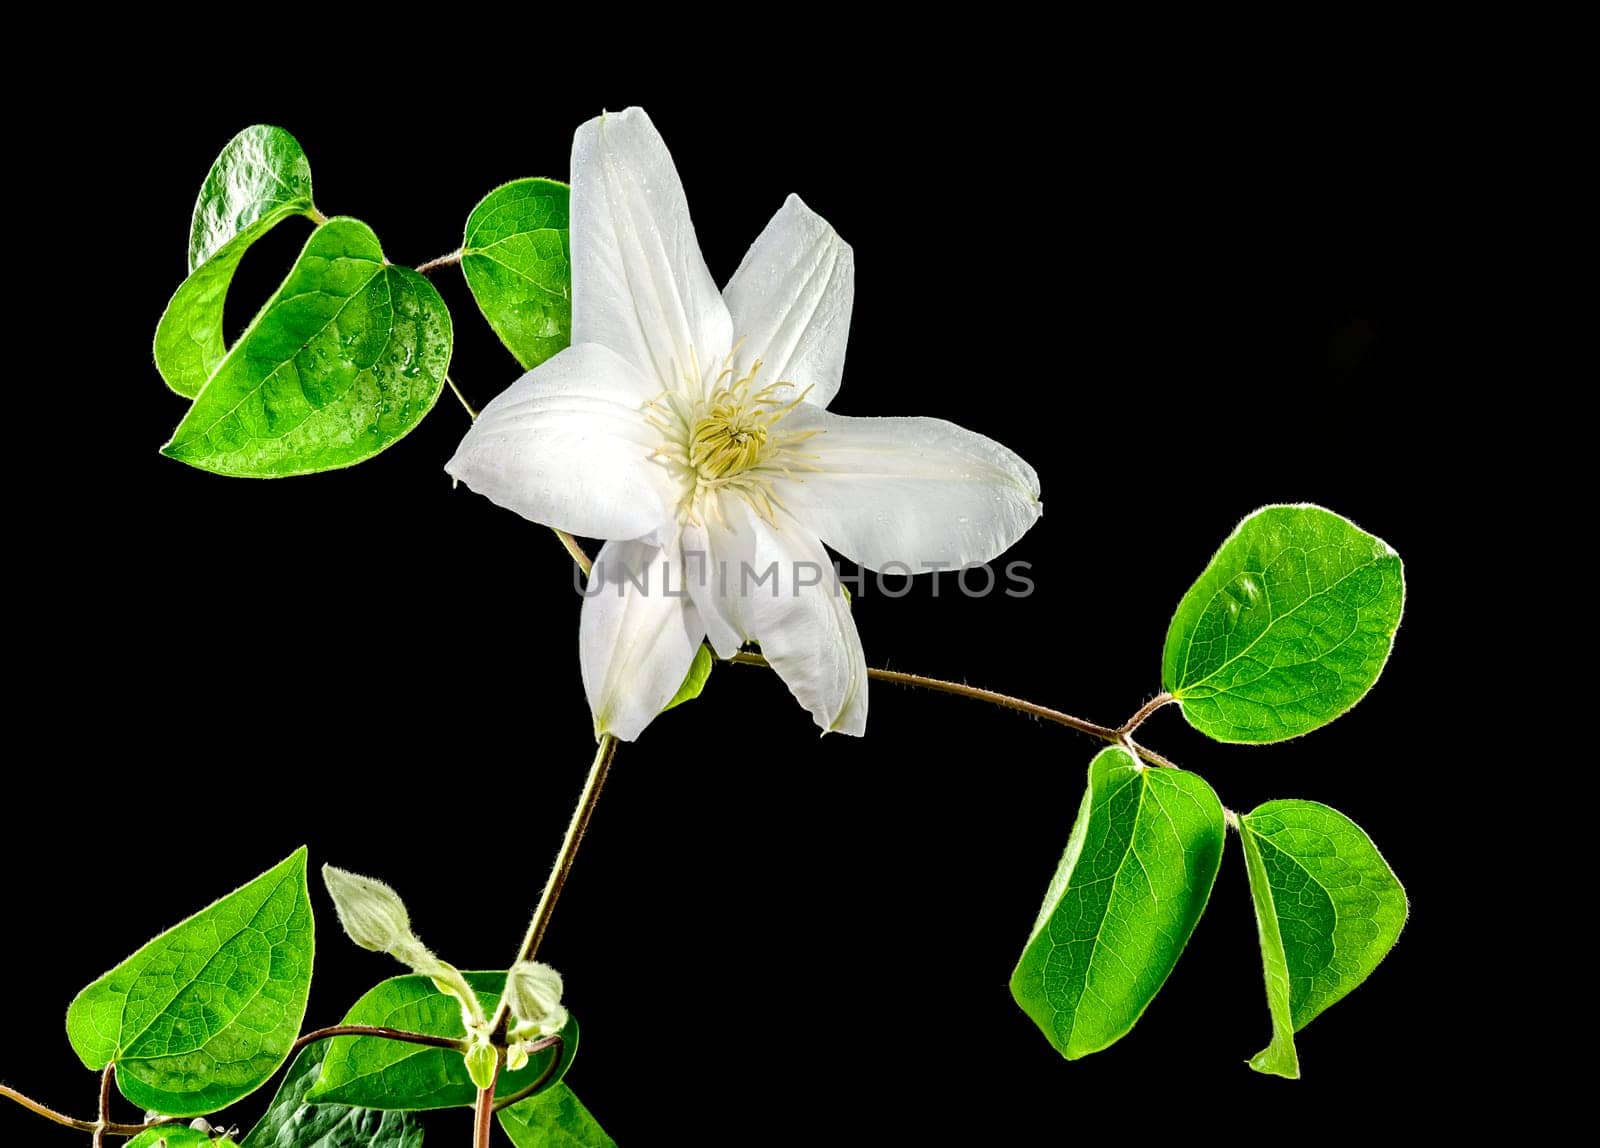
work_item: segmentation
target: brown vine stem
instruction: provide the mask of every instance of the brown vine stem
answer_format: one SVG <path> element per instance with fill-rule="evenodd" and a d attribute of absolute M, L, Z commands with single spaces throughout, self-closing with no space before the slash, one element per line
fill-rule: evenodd
<path fill-rule="evenodd" d="M 0 1085 L 0 1094 L 36 1114 L 60 1125 L 80 1131 L 95 1133 L 99 1131 L 121 1137 L 131 1137 L 163 1123 L 171 1123 L 171 1121 L 162 1121 L 146 1124 L 129 1125 L 125 1124 L 77 1119 L 58 1112 L 26 1096 L 7 1086 Z"/>
<path fill-rule="evenodd" d="M 98 1118 L 92 1121 L 75 1118 L 56 1111 L 7 1086 L 0 1085 L 0 1094 L 42 1117 L 64 1126 L 93 1133 L 95 1146 L 100 1146 L 104 1133 L 125 1138 L 135 1136 L 147 1130 L 173 1121 L 162 1120 L 138 1124 L 121 1124 L 109 1120 L 109 1108 L 114 1065 L 108 1064 L 102 1076 Z M 338 1036 L 369 1036 L 463 1052 L 468 1044 L 463 1040 L 381 1027 L 354 1025 L 335 1025 L 301 1035 L 291 1046 L 284 1063 L 288 1064 L 296 1053 L 315 1041 Z"/>
<path fill-rule="evenodd" d="M 98 1107 L 98 1116 L 92 1139 L 92 1148 L 102 1148 L 104 1135 L 110 1123 L 110 1101 L 115 1065 L 114 1061 L 107 1063 L 102 1073 Z"/>
<path fill-rule="evenodd" d="M 497 1058 L 489 1086 L 478 1091 L 474 1108 L 475 1114 L 473 1148 L 490 1148 L 490 1138 L 493 1125 L 494 1095 L 501 1069 L 501 1061 Z M 503 1056 L 503 1049 L 499 1055 Z"/>
<path fill-rule="evenodd" d="M 1176 768 L 1173 762 L 1133 741 L 1129 732 L 1160 706 L 1150 702 L 1121 728 L 1113 728 L 1088 721 L 1042 705 L 1001 693 L 960 683 L 897 671 L 868 667 L 869 678 L 952 694 L 989 703 L 1056 723 L 1116 745 L 1125 745 L 1137 757 L 1160 767 Z M 740 651 L 727 661 L 736 664 L 770 667 L 770 663 L 760 654 Z M 1173 699 L 1162 695 L 1162 706 Z"/>
<path fill-rule="evenodd" d="M 1132 715 L 1117 731 L 1120 735 L 1129 736 L 1155 712 L 1164 706 L 1177 700 L 1169 693 L 1163 692 L 1158 694 Z"/>
<path fill-rule="evenodd" d="M 515 1104 L 536 1092 L 546 1084 L 558 1069 L 565 1055 L 565 1045 L 559 1035 L 553 1035 L 526 1046 L 531 1055 L 554 1045 L 556 1050 L 551 1062 L 535 1080 L 507 1097 L 498 1099 L 493 1103 L 493 1111 L 498 1112 Z"/>
<path fill-rule="evenodd" d="M 338 1036 L 366 1036 L 422 1045 L 464 1053 L 468 1046 L 466 1040 L 381 1027 L 357 1025 L 336 1025 L 312 1031 L 299 1037 L 290 1047 L 289 1058 L 316 1041 Z"/>
<path fill-rule="evenodd" d="M 415 271 L 420 274 L 426 275 L 439 268 L 459 264 L 464 254 L 463 249 L 457 249 L 447 254 L 430 260 L 416 267 Z"/>

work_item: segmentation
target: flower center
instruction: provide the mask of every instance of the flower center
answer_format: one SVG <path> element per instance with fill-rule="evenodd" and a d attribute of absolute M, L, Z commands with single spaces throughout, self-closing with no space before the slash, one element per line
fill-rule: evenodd
<path fill-rule="evenodd" d="M 771 489 L 775 476 L 793 477 L 796 470 L 812 470 L 811 456 L 794 448 L 821 431 L 787 431 L 778 426 L 808 395 L 782 380 L 757 387 L 762 362 L 757 358 L 747 373 L 737 378 L 731 363 L 737 346 L 705 397 L 699 399 L 675 390 L 666 391 L 645 407 L 648 421 L 662 433 L 664 441 L 652 456 L 672 470 L 683 491 L 679 508 L 680 520 L 703 521 L 707 515 L 723 521 L 719 498 L 723 492 L 740 497 L 770 521 L 773 506 L 783 506 Z"/>
<path fill-rule="evenodd" d="M 712 480 L 746 471 L 757 462 L 768 439 L 768 426 L 753 407 L 742 406 L 736 401 L 713 401 L 709 413 L 695 422 L 691 433 L 688 460 L 702 479 Z"/>

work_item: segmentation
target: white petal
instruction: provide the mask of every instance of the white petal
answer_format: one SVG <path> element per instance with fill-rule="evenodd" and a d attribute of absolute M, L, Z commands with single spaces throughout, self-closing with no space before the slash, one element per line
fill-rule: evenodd
<path fill-rule="evenodd" d="M 867 668 L 857 629 L 830 558 L 814 535 L 779 512 L 775 524 L 762 520 L 737 499 L 723 498 L 727 528 L 712 527 L 714 553 L 728 558 L 730 599 L 742 634 L 760 643 L 761 652 L 822 729 L 857 735 L 864 733 L 867 712 Z"/>
<path fill-rule="evenodd" d="M 853 303 L 854 265 L 852 248 L 838 237 L 832 226 L 791 194 L 748 252 L 723 293 L 733 320 L 734 339 L 743 339 L 739 359 L 746 368 L 756 358 L 762 359 L 761 382 L 790 381 L 802 389 L 812 387 L 807 400 L 825 408 L 840 387 Z"/>
<path fill-rule="evenodd" d="M 582 676 L 597 734 L 609 732 L 624 740 L 634 740 L 671 699 L 681 685 L 705 632 L 693 603 L 684 594 L 675 548 L 632 542 L 607 542 L 597 554 L 582 609 L 580 623 L 580 659 Z"/>
<path fill-rule="evenodd" d="M 721 658 L 731 658 L 743 644 L 744 639 L 727 586 L 736 584 L 739 557 L 742 552 L 737 538 L 726 531 L 691 523 L 682 528 L 680 545 L 686 586 L 698 610 L 714 652 Z"/>
<path fill-rule="evenodd" d="M 819 471 L 799 472 L 775 485 L 794 517 L 845 556 L 870 570 L 901 562 L 913 573 L 985 563 L 1013 545 L 1041 514 L 1038 477 L 1032 467 L 1002 444 L 949 422 L 931 418 L 855 418 L 800 407 L 780 424 L 783 430 L 817 429 L 823 432 L 801 445 Z"/>
<path fill-rule="evenodd" d="M 621 354 L 661 387 L 680 387 L 691 368 L 703 375 L 720 367 L 731 344 L 731 320 L 702 257 L 679 176 L 664 142 L 643 109 L 631 108 L 619 113 L 607 113 L 582 125 L 575 135 L 571 162 L 572 342 L 598 342 Z"/>
<path fill-rule="evenodd" d="M 639 409 L 657 389 L 614 352 L 593 344 L 573 345 L 525 374 L 485 407 L 444 469 L 478 493 L 534 521 L 591 538 L 635 538 L 646 534 L 668 519 L 675 495 L 665 470 L 649 458 L 661 439 Z"/>

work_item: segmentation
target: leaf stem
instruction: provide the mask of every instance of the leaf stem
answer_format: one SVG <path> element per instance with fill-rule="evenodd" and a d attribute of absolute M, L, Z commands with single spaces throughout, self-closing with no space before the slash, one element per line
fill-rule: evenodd
<path fill-rule="evenodd" d="M 592 563 L 589 557 L 571 534 L 556 528 L 554 532 L 567 552 L 571 556 L 586 577 L 591 573 Z"/>
<path fill-rule="evenodd" d="M 494 1111 L 498 1112 L 519 1102 L 543 1087 L 555 1073 L 565 1055 L 565 1045 L 558 1033 L 557 1034 L 527 1045 L 527 1051 L 532 1054 L 554 1045 L 556 1050 L 551 1062 L 541 1074 L 532 1082 L 505 1098 L 497 1099 L 493 1106 Z"/>
<path fill-rule="evenodd" d="M 1094 723 L 1030 701 L 993 691 L 960 683 L 892 670 L 869 667 L 867 673 L 870 678 L 952 694 L 989 703 L 1056 723 L 1116 745 L 1124 745 L 1137 757 L 1160 767 L 1176 768 L 1173 762 L 1133 741 L 1129 733 L 1159 706 L 1149 702 L 1122 728 L 1114 728 Z M 770 663 L 759 653 L 740 651 L 727 661 L 736 664 L 770 667 Z M 1162 695 L 1161 705 L 1171 700 L 1170 696 Z"/>
<path fill-rule="evenodd" d="M 469 1045 L 466 1040 L 387 1028 L 361 1025 L 336 1025 L 309 1032 L 299 1037 L 290 1047 L 289 1058 L 315 1041 L 340 1036 L 366 1036 L 422 1045 L 464 1053 Z"/>
<path fill-rule="evenodd" d="M 463 256 L 463 249 L 459 248 L 447 254 L 430 260 L 417 266 L 414 270 L 419 274 L 426 275 L 439 268 L 459 264 Z"/>
<path fill-rule="evenodd" d="M 111 1122 L 108 1116 L 115 1064 L 108 1064 L 102 1074 L 98 1118 L 92 1121 L 74 1118 L 56 1111 L 7 1086 L 0 1085 L 0 1094 L 36 1114 L 63 1126 L 92 1133 L 96 1148 L 102 1144 L 103 1134 L 130 1138 L 151 1128 L 173 1121 L 161 1120 L 134 1125 Z M 381 1027 L 358 1025 L 335 1025 L 303 1034 L 291 1045 L 284 1062 L 286 1066 L 300 1050 L 317 1041 L 338 1036 L 366 1036 L 417 1044 L 464 1053 L 467 1047 L 465 1040 Z M 591 813 L 593 801 L 587 788 L 585 793 Z M 598 794 L 591 770 L 591 788 Z M 540 1043 L 533 1051 L 548 1047 L 548 1043 Z M 559 1044 L 559 1035 L 548 1040 Z M 553 904 L 548 888 L 545 897 Z M 546 910 L 545 903 L 541 902 L 541 910 Z M 567 868 L 572 864 L 568 855 Z"/>
<path fill-rule="evenodd" d="M 1118 730 L 1119 734 L 1130 735 L 1157 710 L 1176 700 L 1171 694 L 1163 691 L 1154 697 L 1131 716 Z"/>
<path fill-rule="evenodd" d="M 572 815 L 560 850 L 547 880 L 541 897 L 518 951 L 517 961 L 531 961 L 536 954 L 548 927 L 553 910 L 571 871 L 575 857 L 599 798 L 617 749 L 617 740 L 609 734 L 602 734 L 581 795 Z M 491 1022 L 490 1031 L 497 1033 L 501 1031 L 509 1011 L 508 1003 L 503 998 Z"/>
<path fill-rule="evenodd" d="M 503 1050 L 498 1050 L 498 1054 L 489 1086 L 479 1090 L 475 1101 L 474 1148 L 490 1148 L 490 1140 L 493 1123 L 494 1101 L 495 1090 L 501 1070 Z"/>
<path fill-rule="evenodd" d="M 472 420 L 476 420 L 478 416 L 477 412 L 468 401 L 451 376 L 446 374 L 444 379 L 460 404 Z"/>
<path fill-rule="evenodd" d="M 87 1131 L 97 1135 L 101 1132 L 120 1137 L 131 1137 L 161 1124 L 174 1123 L 169 1120 L 133 1125 L 77 1119 L 58 1112 L 34 1100 L 7 1086 L 0 1085 L 0 1094 L 36 1114 L 60 1125 L 80 1131 Z"/>
<path fill-rule="evenodd" d="M 92 1148 L 102 1148 L 104 1135 L 110 1123 L 110 1102 L 111 1090 L 115 1069 L 115 1061 L 107 1062 L 102 1074 L 98 1106 L 98 1116 L 92 1139 Z"/>

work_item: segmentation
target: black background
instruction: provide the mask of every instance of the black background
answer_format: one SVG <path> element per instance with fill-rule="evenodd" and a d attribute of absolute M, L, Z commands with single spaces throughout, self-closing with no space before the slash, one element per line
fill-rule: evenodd
<path fill-rule="evenodd" d="M 1475 465 L 1465 436 L 1438 443 L 1434 409 L 1451 347 L 1430 305 L 1450 227 L 1438 208 L 1455 157 L 1420 109 L 1311 106 L 1146 79 L 1109 92 L 1070 84 L 1048 101 L 1003 79 L 910 87 L 891 101 L 773 99 L 781 84 L 703 89 L 630 80 L 483 89 L 407 81 L 342 111 L 241 74 L 234 94 L 195 101 L 175 75 L 130 71 L 115 115 L 45 118 L 40 145 L 66 148 L 85 216 L 106 220 L 107 244 L 67 270 L 98 285 L 32 310 L 44 348 L 29 377 L 81 364 L 25 442 L 13 708 L 17 745 L 0 855 L 9 879 L 4 964 L 13 1004 L 0 1078 L 86 1117 L 96 1085 L 67 1047 L 59 1020 L 73 993 L 144 940 L 308 842 L 312 858 L 380 876 L 403 891 L 423 940 L 464 968 L 503 963 L 524 929 L 593 749 L 575 658 L 578 606 L 566 559 L 550 535 L 449 482 L 440 469 L 468 424 L 448 393 L 414 434 L 356 470 L 271 483 L 217 478 L 156 455 L 184 408 L 151 367 L 148 341 L 182 274 L 189 210 L 212 157 L 239 127 L 265 121 L 291 129 L 310 156 L 319 206 L 372 224 L 392 261 L 413 265 L 456 247 L 469 209 L 499 182 L 532 174 L 565 178 L 572 128 L 605 106 L 646 105 L 676 157 L 711 272 L 721 283 L 788 191 L 797 191 L 855 246 L 859 285 L 840 412 L 942 416 L 1006 442 L 1039 469 L 1045 516 L 1007 557 L 1033 563 L 1034 597 L 966 599 L 949 576 L 898 599 L 864 593 L 854 608 L 871 664 L 969 680 L 1114 725 L 1154 692 L 1170 610 L 1236 520 L 1264 502 L 1317 501 L 1390 541 L 1406 559 L 1410 602 L 1389 669 L 1357 710 L 1306 739 L 1264 749 L 1212 745 L 1166 709 L 1144 729 L 1145 742 L 1205 775 L 1232 809 L 1290 795 L 1332 803 L 1367 828 L 1409 889 L 1413 919 L 1372 980 L 1301 1035 L 1302 1082 L 1257 1077 L 1243 1063 L 1269 1036 L 1243 862 L 1231 841 L 1210 907 L 1173 976 L 1132 1034 L 1104 1053 L 1066 1064 L 1011 1001 L 1006 984 L 1068 833 L 1095 742 L 976 703 L 874 684 L 868 738 L 823 737 L 770 673 L 721 666 L 703 699 L 665 716 L 622 752 L 544 948 L 585 1028 L 570 1084 L 622 1143 L 1005 1142 L 1133 1116 L 1142 1127 L 1291 1117 L 1327 1133 L 1368 1131 L 1374 1110 L 1436 1111 L 1448 1094 L 1428 1084 L 1472 1049 L 1438 1033 L 1455 917 L 1430 771 L 1444 756 L 1433 717 L 1452 557 L 1436 503 L 1440 485 Z M 344 940 L 318 882 L 319 952 L 307 1026 L 334 1023 L 355 995 L 399 967 Z M 456 320 L 453 376 L 479 405 L 518 375 L 452 268 L 433 275 Z M 310 229 L 296 219 L 248 253 L 229 302 L 230 336 L 273 289 Z M 72 1144 L 85 1138 L 4 1110 L 5 1143 Z M 465 1141 L 466 1115 L 431 1118 L 440 1144 Z M 1403 442 L 1431 443 L 1432 467 L 1396 461 Z M 237 1108 L 247 1129 L 262 1097 Z"/>

